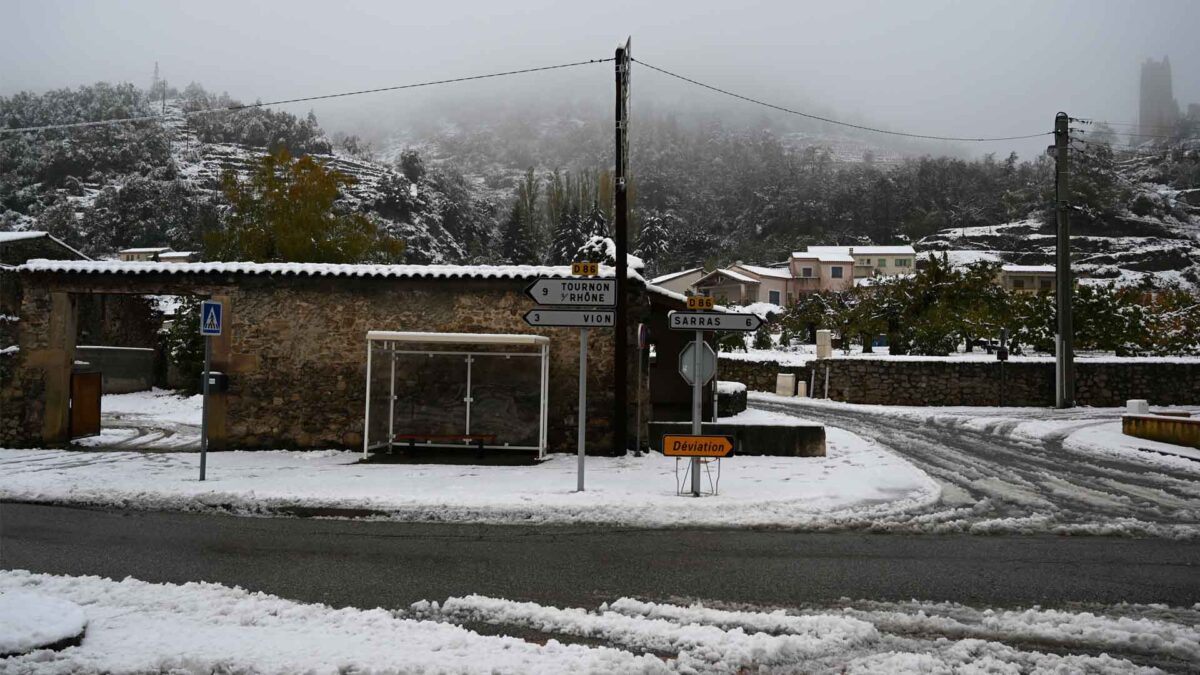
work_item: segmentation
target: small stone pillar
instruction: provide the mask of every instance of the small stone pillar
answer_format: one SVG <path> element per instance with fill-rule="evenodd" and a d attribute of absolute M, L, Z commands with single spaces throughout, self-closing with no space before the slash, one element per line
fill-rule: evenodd
<path fill-rule="evenodd" d="M 818 359 L 832 358 L 832 331 L 825 329 L 816 331 L 816 355 Z"/>

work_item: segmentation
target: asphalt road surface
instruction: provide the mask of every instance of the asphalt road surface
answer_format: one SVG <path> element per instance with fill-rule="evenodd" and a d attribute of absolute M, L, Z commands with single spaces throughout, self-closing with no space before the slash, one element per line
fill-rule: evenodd
<path fill-rule="evenodd" d="M 1072 603 L 1161 603 L 1189 607 L 1200 600 L 1200 544 L 1159 538 L 868 534 L 853 532 L 824 534 L 753 531 L 627 530 L 252 518 L 172 513 L 120 512 L 3 503 L 0 507 L 0 566 L 50 573 L 135 578 L 153 582 L 211 581 L 336 606 L 401 608 L 421 599 L 436 600 L 473 593 L 566 606 L 591 606 L 623 596 L 660 600 L 699 599 L 773 606 L 834 605 L 839 598 L 887 600 L 932 600 L 991 606 L 1062 605 Z"/>

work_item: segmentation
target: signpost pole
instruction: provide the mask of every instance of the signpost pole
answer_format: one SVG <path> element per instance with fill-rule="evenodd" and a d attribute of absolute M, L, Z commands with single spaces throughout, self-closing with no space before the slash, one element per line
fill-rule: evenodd
<path fill-rule="evenodd" d="M 644 354 L 644 349 L 641 343 L 641 328 L 639 325 L 639 342 L 636 354 L 638 362 L 637 367 L 637 404 L 635 428 L 635 457 L 641 457 L 640 432 L 641 432 L 640 421 L 642 406 L 642 390 L 643 386 L 642 369 L 642 362 Z"/>
<path fill-rule="evenodd" d="M 699 436 L 702 432 L 702 396 L 703 380 L 700 375 L 702 367 L 703 349 L 704 345 L 703 338 L 703 331 L 697 329 L 695 333 L 694 354 L 694 375 L 692 409 L 692 434 Z M 700 459 L 694 456 L 691 460 L 691 484 L 693 496 L 699 497 L 701 486 L 699 473 L 700 467 Z"/>
<path fill-rule="evenodd" d="M 578 464 L 577 491 L 582 492 L 585 488 L 585 447 L 586 425 L 587 350 L 588 328 L 583 326 L 580 330 L 579 384 L 579 400 L 577 440 Z"/>
<path fill-rule="evenodd" d="M 204 335 L 205 348 L 204 367 L 202 390 L 202 417 L 200 447 L 200 468 L 199 481 L 206 481 L 206 455 L 208 443 L 208 419 L 211 358 L 211 336 Z"/>

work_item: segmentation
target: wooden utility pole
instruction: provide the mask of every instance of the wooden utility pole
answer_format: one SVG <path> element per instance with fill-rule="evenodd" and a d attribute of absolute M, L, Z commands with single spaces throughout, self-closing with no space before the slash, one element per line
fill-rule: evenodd
<path fill-rule="evenodd" d="M 1056 312 L 1057 318 L 1056 353 L 1056 407 L 1061 409 L 1075 407 L 1073 343 L 1072 299 L 1073 291 L 1069 244 L 1070 233 L 1069 218 L 1069 115 L 1060 111 L 1056 116 L 1054 129 L 1056 162 L 1056 203 L 1057 225 L 1056 254 Z"/>
<path fill-rule="evenodd" d="M 614 216 L 616 255 L 615 265 L 617 298 L 614 337 L 614 370 L 613 455 L 622 455 L 627 452 L 628 383 L 628 273 L 627 266 L 628 244 L 628 214 L 626 172 L 628 160 L 628 108 L 630 61 L 630 39 L 626 40 L 625 46 L 616 48 L 615 57 L 615 152 L 614 191 L 615 203 Z"/>

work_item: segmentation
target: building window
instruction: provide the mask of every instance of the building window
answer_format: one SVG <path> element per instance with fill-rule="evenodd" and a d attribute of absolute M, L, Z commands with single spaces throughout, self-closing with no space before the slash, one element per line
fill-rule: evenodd
<path fill-rule="evenodd" d="M 895 267 L 910 267 L 910 260 L 906 258 L 897 258 L 895 261 Z"/>
<path fill-rule="evenodd" d="M 807 278 L 811 278 L 813 275 L 813 268 L 809 267 L 803 267 L 802 270 L 802 277 Z"/>
<path fill-rule="evenodd" d="M 790 306 L 794 304 L 794 295 L 792 292 L 788 292 L 787 295 L 787 300 L 788 306 Z"/>
<path fill-rule="evenodd" d="M 1050 290 L 1052 287 L 1052 279 L 1040 279 L 1040 288 L 1043 290 Z"/>
<path fill-rule="evenodd" d="M 886 258 L 882 258 L 878 260 L 877 267 L 882 268 L 886 267 Z"/>
<path fill-rule="evenodd" d="M 843 278 L 843 268 L 840 266 L 835 266 L 830 268 L 831 278 L 838 279 Z"/>
<path fill-rule="evenodd" d="M 868 266 L 871 265 L 871 260 L 870 258 L 866 258 L 865 260 L 864 258 L 863 264 Z"/>
<path fill-rule="evenodd" d="M 1018 290 L 1023 290 L 1025 287 L 1025 283 L 1023 279 L 1013 279 L 1012 281 L 1013 289 Z"/>
<path fill-rule="evenodd" d="M 768 302 L 777 305 L 781 305 L 781 295 L 780 291 L 776 290 L 768 290 Z"/>

